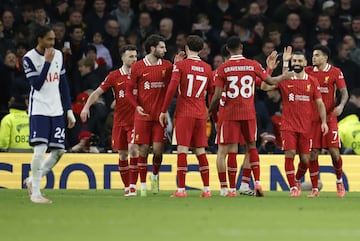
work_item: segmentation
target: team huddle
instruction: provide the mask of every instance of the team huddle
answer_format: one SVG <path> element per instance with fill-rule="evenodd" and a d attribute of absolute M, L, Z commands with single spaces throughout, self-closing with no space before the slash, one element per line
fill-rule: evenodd
<path fill-rule="evenodd" d="M 327 148 L 331 156 L 336 176 L 337 193 L 338 197 L 344 197 L 345 191 L 342 179 L 342 161 L 339 152 L 340 143 L 338 135 L 336 116 L 340 115 L 348 98 L 345 82 L 341 71 L 327 63 L 330 52 L 325 46 L 315 46 L 313 53 L 313 67 L 308 67 L 303 53 L 294 51 L 289 47 L 285 48 L 282 58 L 283 62 L 283 72 L 280 76 L 271 77 L 271 73 L 279 64 L 277 52 L 273 52 L 268 58 L 266 72 L 257 61 L 248 59 L 242 56 L 243 47 L 239 37 L 230 37 L 227 42 L 226 49 L 229 53 L 229 59 L 213 71 L 210 65 L 200 59 L 199 54 L 204 44 L 203 39 L 195 35 L 188 35 L 185 51 L 177 54 L 173 63 L 163 58 L 166 52 L 165 39 L 159 35 L 150 35 L 145 42 L 146 57 L 137 61 L 137 48 L 128 44 L 121 49 L 122 67 L 109 73 L 103 82 L 89 97 L 79 116 L 84 123 L 91 116 L 90 107 L 107 89 L 112 89 L 116 101 L 112 133 L 112 147 L 119 152 L 119 172 L 125 188 L 124 196 L 147 196 L 148 155 L 152 146 L 153 157 L 152 162 L 151 189 L 153 193 L 159 193 L 159 175 L 166 139 L 166 128 L 170 121 L 167 111 L 177 93 L 173 135 L 174 143 L 177 147 L 177 189 L 170 197 L 183 198 L 187 196 L 185 187 L 187 168 L 187 154 L 191 147 L 197 158 L 203 186 L 200 197 L 209 199 L 212 195 L 209 183 L 209 166 L 205 148 L 208 143 L 206 132 L 206 121 L 211 116 L 216 123 L 218 151 L 216 162 L 220 186 L 220 196 L 236 197 L 236 176 L 238 169 L 236 158 L 239 144 L 244 146 L 246 151 L 243 166 L 240 194 L 264 196 L 260 178 L 260 161 L 256 145 L 257 132 L 256 115 L 254 102 L 255 86 L 265 91 L 277 88 L 281 91 L 283 108 L 282 112 L 281 135 L 285 157 L 285 169 L 290 189 L 290 197 L 297 197 L 301 195 L 301 179 L 309 168 L 312 187 L 309 197 L 319 197 L 318 180 L 319 169 L 318 156 L 321 149 Z M 29 192 L 31 202 L 37 203 L 51 203 L 52 201 L 42 196 L 40 189 L 41 178 L 55 165 L 62 155 L 65 126 L 65 122 L 62 118 L 65 109 L 70 129 L 76 122 L 71 110 L 69 92 L 60 52 L 53 49 L 54 33 L 50 28 L 44 28 L 39 34 L 37 47 L 29 52 L 24 59 L 25 73 L 31 84 L 30 104 L 30 142 L 34 147 L 34 153 L 31 165 L 32 176 L 23 181 Z M 44 107 L 52 103 L 43 101 L 50 97 L 56 102 L 57 112 L 51 113 Z M 294 158 L 298 152 L 300 159 L 298 169 L 295 173 Z M 338 88 L 341 95 L 340 105 L 335 103 L 335 93 Z M 250 189 L 249 185 L 252 175 L 255 181 L 254 190 Z M 51 154 L 43 161 L 47 147 L 51 148 Z M 140 176 L 140 192 L 137 191 L 137 182 Z M 56 80 L 50 80 L 48 76 L 58 76 Z"/>

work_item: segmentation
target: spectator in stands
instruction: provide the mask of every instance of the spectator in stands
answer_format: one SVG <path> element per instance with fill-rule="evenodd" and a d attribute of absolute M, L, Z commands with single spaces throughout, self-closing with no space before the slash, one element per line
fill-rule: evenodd
<path fill-rule="evenodd" d="M 81 26 L 81 27 L 85 34 L 87 30 L 87 25 L 83 20 L 83 14 L 80 10 L 74 9 L 73 9 L 69 11 L 69 15 L 68 18 L 65 23 L 66 27 L 66 40 L 69 36 L 69 31 L 72 25 L 73 26 Z"/>
<path fill-rule="evenodd" d="M 353 61 L 349 59 L 350 47 L 346 44 L 342 42 L 338 44 L 337 49 L 337 55 L 333 58 L 333 62 L 334 66 L 340 68 L 343 73 L 345 78 L 348 91 L 349 92 L 355 88 L 360 88 L 360 83 L 359 79 L 360 73 L 360 69 L 358 65 Z"/>
<path fill-rule="evenodd" d="M 174 57 L 177 53 L 176 44 L 176 37 L 173 32 L 173 20 L 170 18 L 166 17 L 160 20 L 159 29 L 159 33 L 164 37 L 167 51 L 164 57 L 164 58 L 169 60 L 172 61 Z"/>
<path fill-rule="evenodd" d="M 0 59 L 4 58 L 8 50 L 13 50 L 15 48 L 15 44 L 10 40 L 5 38 L 4 33 L 4 26 L 2 20 L 0 20 Z"/>
<path fill-rule="evenodd" d="M 360 47 L 360 15 L 356 16 L 355 16 L 352 21 L 351 26 L 351 32 L 354 37 L 355 37 L 356 41 L 357 48 L 358 47 Z"/>
<path fill-rule="evenodd" d="M 104 46 L 110 49 L 114 46 L 115 46 L 117 42 L 117 38 L 119 35 L 119 33 L 120 31 L 118 22 L 115 19 L 111 18 L 110 18 L 106 21 L 105 26 L 105 32 L 103 36 L 104 43 L 103 41 Z"/>
<path fill-rule="evenodd" d="M 353 61 L 359 65 L 360 67 L 360 47 L 357 47 L 355 41 L 355 39 L 353 35 L 348 34 L 343 37 L 343 42 L 348 45 L 349 49 L 350 47 L 349 59 Z"/>
<path fill-rule="evenodd" d="M 297 34 L 301 34 L 305 36 L 306 36 L 306 27 L 302 23 L 300 17 L 297 13 L 290 13 L 287 17 L 285 27 L 282 34 L 283 40 L 285 45 L 290 45 L 292 40 L 293 36 Z"/>
<path fill-rule="evenodd" d="M 211 25 L 217 30 L 221 30 L 222 26 L 221 24 L 223 19 L 226 18 L 233 19 L 237 18 L 239 14 L 238 11 L 239 8 L 234 1 L 224 0 L 216 0 L 218 1 L 213 1 L 211 5 L 210 6 L 209 12 L 209 16 L 211 16 Z"/>
<path fill-rule="evenodd" d="M 119 0 L 118 3 L 118 7 L 110 12 L 111 15 L 117 20 L 120 27 L 120 32 L 123 36 L 124 35 L 129 31 L 133 23 L 135 16 L 133 9 L 131 7 L 130 0 Z"/>
<path fill-rule="evenodd" d="M 174 29 L 176 33 L 183 32 L 188 35 L 191 31 L 193 22 L 194 22 L 199 11 L 194 5 L 192 0 L 178 0 L 176 4 L 174 5 L 172 17 L 174 21 Z M 212 12 L 211 17 L 215 19 L 217 17 Z M 220 20 L 220 22 L 222 18 L 221 16 Z"/>
<path fill-rule="evenodd" d="M 10 10 L 5 10 L 2 14 L 1 21 L 2 19 L 3 26 L 4 28 L 3 33 L 5 38 L 8 39 L 13 40 L 15 35 L 15 25 L 14 27 L 15 20 L 14 13 Z"/>
<path fill-rule="evenodd" d="M 300 17 L 301 21 L 306 25 L 310 24 L 311 23 L 313 18 L 313 14 L 309 9 L 305 8 L 301 2 L 302 1 L 296 0 L 286 0 L 278 6 L 273 13 L 274 18 L 275 22 L 280 23 L 280 24 L 286 22 L 286 20 L 287 16 L 291 13 L 297 13 Z"/>
<path fill-rule="evenodd" d="M 64 22 L 68 19 L 69 11 L 69 4 L 67 0 L 56 0 L 53 4 L 52 8 L 51 9 L 52 12 L 51 15 L 53 17 L 53 21 L 55 22 L 62 21 L 60 22 Z"/>
<path fill-rule="evenodd" d="M 142 0 L 139 5 L 140 14 L 141 12 L 145 12 L 149 13 L 151 19 L 154 26 L 158 24 L 162 18 L 164 18 L 166 15 L 166 11 L 162 4 L 162 1 L 158 0 Z M 139 19 L 139 23 L 140 25 L 140 21 Z"/>
<path fill-rule="evenodd" d="M 311 57 L 312 59 L 312 53 L 309 51 L 308 50 L 306 44 L 306 40 L 304 36 L 305 35 L 300 34 L 296 34 L 292 36 L 291 46 L 292 46 L 294 51 L 299 51 L 303 53 L 304 53 L 305 56 L 308 63 L 310 63 L 312 62 Z"/>
<path fill-rule="evenodd" d="M 339 116 L 338 117 L 338 121 L 342 120 L 342 119 L 351 114 L 356 114 L 359 118 L 360 120 L 360 88 L 355 88 L 350 91 L 349 98 L 348 102 L 347 102 L 341 115 Z"/>
<path fill-rule="evenodd" d="M 87 13 L 89 9 L 88 9 L 86 4 L 86 0 L 73 0 L 72 3 L 71 7 L 72 9 L 80 11 L 83 15 L 84 17 L 86 13 Z"/>
<path fill-rule="evenodd" d="M 253 59 L 257 61 L 261 64 L 264 69 L 266 69 L 266 60 L 269 55 L 275 50 L 275 46 L 273 42 L 269 39 L 265 39 L 263 42 L 262 46 L 262 50 L 261 53 L 255 56 L 254 57 Z"/>
<path fill-rule="evenodd" d="M 94 0 L 93 3 L 92 8 L 84 17 L 84 22 L 87 24 L 86 37 L 89 41 L 90 40 L 95 32 L 99 32 L 103 34 L 105 34 L 104 27 L 107 21 L 110 17 L 110 14 L 106 12 L 106 1 L 104 0 Z"/>
<path fill-rule="evenodd" d="M 243 55 L 248 58 L 253 58 L 253 57 L 261 52 L 261 48 L 262 42 L 260 37 L 254 32 L 253 32 L 246 21 L 246 20 L 241 19 L 243 20 L 236 21 L 234 24 L 234 31 L 235 35 L 239 36 L 241 40 L 243 47 Z"/>
<path fill-rule="evenodd" d="M 22 25 L 27 26 L 32 22 L 34 17 L 34 13 L 33 6 L 29 3 L 23 3 L 21 7 L 21 14 L 19 22 L 19 25 Z"/>
<path fill-rule="evenodd" d="M 64 52 L 63 50 L 65 41 L 65 35 L 66 31 L 65 24 L 62 22 L 58 22 L 53 25 L 53 29 L 55 34 L 55 43 L 54 48 L 58 49 Z"/>
<path fill-rule="evenodd" d="M 112 58 L 113 64 L 113 69 L 115 69 L 121 67 L 122 64 L 120 55 L 120 51 L 121 47 L 128 43 L 125 36 L 120 34 L 117 38 L 117 41 L 115 45 L 111 47 L 110 53 Z"/>
<path fill-rule="evenodd" d="M 11 53 L 8 53 L 8 56 L 11 57 L 11 64 L 13 71 L 14 71 L 12 75 L 14 78 L 12 79 L 11 86 L 10 95 L 11 93 L 11 98 L 13 98 L 17 96 L 22 96 L 29 95 L 30 91 L 30 84 L 28 80 L 26 79 L 25 74 L 23 70 L 22 59 L 28 50 L 29 49 L 27 45 L 21 43 L 16 46 L 16 50 L 15 54 Z"/>
<path fill-rule="evenodd" d="M 107 70 L 111 70 L 113 66 L 112 59 L 109 50 L 103 43 L 103 38 L 100 32 L 95 32 L 93 37 L 92 40 L 92 45 L 96 47 L 96 52 L 97 58 L 102 58 L 105 62 L 105 63 Z"/>
<path fill-rule="evenodd" d="M 275 50 L 279 53 L 282 53 L 285 46 L 283 42 L 281 37 L 281 33 L 280 26 L 277 24 L 269 24 L 268 27 L 268 38 L 273 42 L 275 46 Z"/>
<path fill-rule="evenodd" d="M 153 22 L 151 16 L 149 12 L 140 12 L 138 18 L 138 25 L 134 28 L 136 32 L 140 39 L 140 43 L 143 43 L 147 37 L 151 35 L 152 34 L 157 33 L 157 29 L 153 26 Z"/>
<path fill-rule="evenodd" d="M 70 44 L 70 51 L 64 52 L 65 62 L 66 69 L 70 84 L 70 91 L 72 99 L 75 99 L 76 95 L 81 91 L 76 86 L 76 84 L 80 78 L 79 71 L 78 73 L 77 65 L 78 61 L 84 57 L 87 49 L 87 42 L 84 36 L 84 32 L 81 26 L 77 25 L 72 25 L 69 30 Z"/>
<path fill-rule="evenodd" d="M 104 80 L 104 79 L 108 73 L 106 62 L 104 58 L 97 55 L 97 49 L 93 44 L 89 44 L 86 51 L 85 57 L 90 59 L 93 60 L 94 64 L 94 70 L 97 76 L 102 80 Z"/>

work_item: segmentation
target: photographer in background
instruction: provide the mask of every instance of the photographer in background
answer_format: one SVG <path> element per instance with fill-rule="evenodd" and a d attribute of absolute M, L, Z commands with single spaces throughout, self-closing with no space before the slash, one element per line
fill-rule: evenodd
<path fill-rule="evenodd" d="M 95 135 L 88 131 L 81 131 L 78 137 L 79 141 L 79 143 L 72 147 L 70 151 L 70 152 L 79 153 L 98 153 L 100 152 L 97 146 L 99 142 L 99 136 Z"/>

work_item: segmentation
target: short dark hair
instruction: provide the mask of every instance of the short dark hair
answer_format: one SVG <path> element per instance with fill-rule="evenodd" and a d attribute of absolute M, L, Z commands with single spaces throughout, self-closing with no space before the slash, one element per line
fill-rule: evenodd
<path fill-rule="evenodd" d="M 151 35 L 146 39 L 144 44 L 145 48 L 145 50 L 148 54 L 150 52 L 151 48 L 152 47 L 156 47 L 159 43 L 160 42 L 165 42 L 164 36 L 163 38 L 161 35 L 155 34 L 153 34 Z"/>
<path fill-rule="evenodd" d="M 52 31 L 52 30 L 48 25 L 44 25 L 44 26 L 39 25 L 36 30 L 35 32 L 35 36 L 36 40 L 38 38 L 44 38 L 48 32 Z"/>
<path fill-rule="evenodd" d="M 193 51 L 198 52 L 203 49 L 204 44 L 204 40 L 199 36 L 195 35 L 189 35 L 186 40 L 189 48 L 189 50 Z"/>
<path fill-rule="evenodd" d="M 328 57 L 330 57 L 331 52 L 329 48 L 325 46 L 320 44 L 316 44 L 313 48 L 313 51 L 318 50 L 322 52 L 322 53 Z"/>
<path fill-rule="evenodd" d="M 121 57 L 126 51 L 136 51 L 137 49 L 135 45 L 129 44 L 125 44 L 127 45 L 122 46 L 119 51 Z"/>
<path fill-rule="evenodd" d="M 301 51 L 295 50 L 297 51 L 293 51 L 292 54 L 293 55 L 300 55 L 304 56 L 305 60 L 306 58 L 305 53 Z"/>
<path fill-rule="evenodd" d="M 240 48 L 242 49 L 243 45 L 242 46 L 241 39 L 237 36 L 231 36 L 227 41 L 227 43 L 226 44 L 228 49 L 232 51 L 236 50 Z"/>

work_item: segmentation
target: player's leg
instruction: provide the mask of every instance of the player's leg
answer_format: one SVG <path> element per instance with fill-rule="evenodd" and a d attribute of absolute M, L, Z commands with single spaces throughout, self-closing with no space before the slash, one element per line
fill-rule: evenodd
<path fill-rule="evenodd" d="M 152 173 L 150 177 L 151 179 L 151 188 L 153 193 L 155 194 L 159 192 L 159 173 L 163 157 L 163 155 L 165 148 L 165 143 L 167 139 L 166 134 L 166 129 L 160 125 L 161 124 L 157 121 L 153 121 L 152 124 L 152 134 L 153 152 L 152 167 L 153 165 Z"/>
<path fill-rule="evenodd" d="M 340 142 L 338 132 L 338 126 L 336 121 L 328 122 L 328 124 L 329 129 L 328 134 L 323 138 L 326 138 L 326 141 L 327 147 L 331 156 L 333 166 L 336 177 L 337 196 L 340 197 L 344 197 L 345 195 L 345 189 L 343 184 L 342 175 L 342 159 L 341 157 L 339 147 L 340 149 Z"/>
<path fill-rule="evenodd" d="M 186 192 L 185 187 L 186 174 L 188 169 L 187 157 L 187 153 L 189 149 L 187 146 L 178 145 L 177 148 L 177 189 L 171 197 L 185 197 L 187 196 Z"/>
<path fill-rule="evenodd" d="M 255 190 L 256 196 L 260 197 L 264 196 L 264 194 L 262 190 L 260 179 L 260 161 L 256 145 L 257 128 L 256 123 L 256 119 L 252 119 L 254 120 L 246 120 L 241 122 L 241 131 L 247 143 L 248 147 L 249 159 L 252 171 L 254 176 L 255 182 Z"/>
<path fill-rule="evenodd" d="M 128 145 L 128 149 L 130 157 L 129 174 L 130 192 L 129 195 L 131 196 L 135 196 L 137 195 L 136 191 L 136 187 L 138 176 L 138 166 L 139 150 L 139 146 L 136 144 L 129 143 Z"/>
<path fill-rule="evenodd" d="M 227 155 L 228 151 L 228 145 L 219 144 L 218 147 L 218 151 L 216 159 L 216 163 L 219 181 L 220 183 L 220 189 L 221 187 L 220 194 L 221 196 L 225 196 L 228 194 L 227 179 L 226 168 L 225 159 Z"/>
<path fill-rule="evenodd" d="M 227 180 L 226 168 L 225 159 L 227 155 L 228 151 L 228 147 L 227 144 L 221 144 L 221 139 L 223 139 L 223 134 L 222 125 L 218 123 L 217 125 L 216 144 L 218 144 L 218 150 L 216 159 L 216 163 L 218 175 L 218 177 L 220 184 L 220 195 L 225 197 L 228 193 Z"/>
<path fill-rule="evenodd" d="M 345 190 L 342 177 L 342 159 L 340 153 L 339 148 L 333 147 L 329 147 L 328 149 L 330 153 L 332 159 L 332 163 L 333 165 L 336 178 L 337 196 L 340 197 L 344 197 L 345 195 Z"/>
<path fill-rule="evenodd" d="M 63 116 L 60 116 L 56 117 L 51 117 L 50 119 L 52 128 L 49 141 L 49 148 L 51 149 L 50 153 L 47 157 L 42 163 L 41 168 L 42 172 L 42 176 L 44 176 L 53 168 L 63 155 L 65 146 L 64 147 L 65 139 L 65 135 L 62 133 L 65 133 L 65 124 Z"/>
<path fill-rule="evenodd" d="M 319 166 L 318 157 L 321 149 L 323 145 L 322 144 L 323 135 L 321 131 L 321 123 L 318 121 L 312 123 L 312 128 L 311 133 L 312 133 L 311 137 L 312 137 L 310 160 L 308 165 L 311 183 L 312 183 L 312 189 L 317 190 L 319 190 L 318 186 L 319 180 Z"/>
<path fill-rule="evenodd" d="M 31 193 L 30 200 L 35 203 L 52 203 L 52 201 L 47 199 L 43 197 L 40 190 L 42 175 L 41 165 L 43 161 L 49 142 L 48 137 L 52 136 L 51 123 L 51 118 L 43 116 L 30 116 L 30 145 L 34 146 L 34 150 L 31 162 L 31 169 L 32 173 L 31 180 L 25 180 L 26 185 L 27 183 L 27 188 L 31 187 L 31 191 L 28 193 Z M 61 135 L 61 132 L 57 135 Z"/>
<path fill-rule="evenodd" d="M 191 140 L 190 145 L 196 147 L 195 149 L 195 153 L 198 160 L 200 173 L 204 188 L 203 187 L 203 191 L 200 197 L 207 198 L 211 197 L 211 195 L 209 181 L 209 177 L 210 177 L 208 160 L 206 155 L 205 146 L 209 145 L 208 144 L 208 141 L 206 133 L 206 119 L 194 119 L 194 124 L 192 129 L 191 127 Z M 189 119 L 184 118 L 184 124 L 187 122 L 189 125 Z"/>
<path fill-rule="evenodd" d="M 227 196 L 229 197 L 233 197 L 237 196 L 236 191 L 236 180 L 238 168 L 237 167 L 237 162 L 238 144 L 236 143 L 231 143 L 233 144 L 228 144 L 228 152 L 227 167 L 229 182 L 229 188 L 230 186 L 229 192 Z"/>
<path fill-rule="evenodd" d="M 296 152 L 297 146 L 297 137 L 296 133 L 287 131 L 282 131 L 281 134 L 283 141 L 283 146 L 285 157 L 285 170 L 290 190 L 290 196 L 293 197 L 297 197 L 299 193 L 298 194 L 298 189 L 296 185 L 295 176 L 295 171 L 294 160 Z"/>
<path fill-rule="evenodd" d="M 134 131 L 133 138 L 131 142 L 131 143 L 140 145 L 139 146 L 139 152 L 138 165 L 137 163 L 140 180 L 140 192 L 141 196 L 146 196 L 147 194 L 147 189 L 146 180 L 148 168 L 147 160 L 148 156 L 149 149 L 151 141 L 152 127 L 152 123 L 149 121 L 134 120 Z"/>
<path fill-rule="evenodd" d="M 246 146 L 245 150 L 246 149 L 245 155 L 243 160 L 242 169 L 241 186 L 240 184 L 239 192 L 241 195 L 245 195 L 254 196 L 255 194 L 253 190 L 251 190 L 249 184 L 250 184 L 251 176 L 251 168 L 249 159 L 249 155 Z"/>

